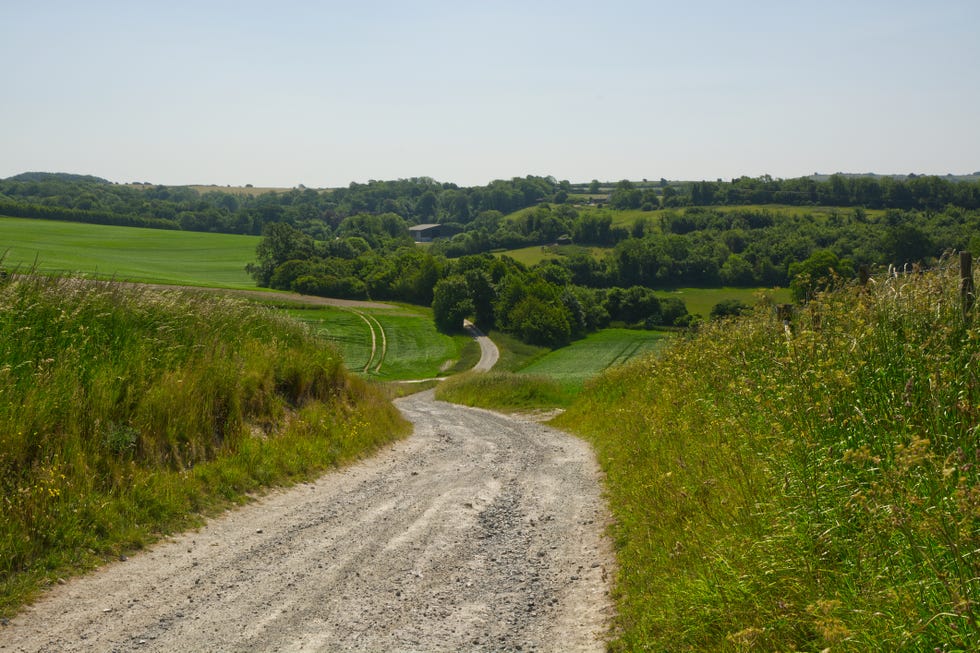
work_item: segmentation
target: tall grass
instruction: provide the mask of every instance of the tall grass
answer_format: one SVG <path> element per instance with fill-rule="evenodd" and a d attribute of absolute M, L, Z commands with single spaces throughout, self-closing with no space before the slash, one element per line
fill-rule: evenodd
<path fill-rule="evenodd" d="M 0 280 L 0 611 L 9 611 L 49 580 L 150 541 L 155 533 L 185 526 L 220 501 L 236 501 L 260 486 L 305 476 L 352 457 L 406 432 L 407 426 L 380 394 L 345 372 L 338 354 L 299 323 L 244 303 L 196 295 L 128 288 L 112 283 L 11 275 Z"/>
<path fill-rule="evenodd" d="M 796 317 L 790 333 L 772 315 L 761 311 L 743 320 L 705 325 L 697 336 L 676 339 L 662 355 L 614 369 L 592 384 L 556 423 L 585 434 L 594 444 L 607 475 L 620 570 L 617 586 L 619 613 L 615 650 L 730 650 L 937 651 L 976 650 L 980 641 L 980 441 L 980 328 L 962 318 L 956 272 L 944 270 L 922 275 L 874 280 L 867 290 L 851 288 L 820 296 Z"/>

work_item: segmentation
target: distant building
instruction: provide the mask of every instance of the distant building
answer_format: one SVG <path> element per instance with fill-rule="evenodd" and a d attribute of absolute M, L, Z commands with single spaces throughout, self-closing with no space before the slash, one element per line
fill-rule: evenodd
<path fill-rule="evenodd" d="M 409 227 L 409 231 L 415 242 L 430 242 L 439 235 L 441 225 L 437 224 L 421 224 Z"/>

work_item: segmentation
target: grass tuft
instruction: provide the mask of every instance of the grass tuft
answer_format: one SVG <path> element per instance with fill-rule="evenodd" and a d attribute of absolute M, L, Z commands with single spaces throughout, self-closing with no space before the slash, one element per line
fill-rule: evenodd
<path fill-rule="evenodd" d="M 593 443 L 605 471 L 615 524 L 612 531 L 620 565 L 617 587 L 619 614 L 613 650 L 715 650 L 950 651 L 975 650 L 980 634 L 980 328 L 962 317 L 956 271 L 946 269 L 927 274 L 877 279 L 867 289 L 851 288 L 818 297 L 795 317 L 791 333 L 770 312 L 760 311 L 743 319 L 706 324 L 697 335 L 675 338 L 661 355 L 612 369 L 590 385 L 555 423 L 583 434 Z"/>

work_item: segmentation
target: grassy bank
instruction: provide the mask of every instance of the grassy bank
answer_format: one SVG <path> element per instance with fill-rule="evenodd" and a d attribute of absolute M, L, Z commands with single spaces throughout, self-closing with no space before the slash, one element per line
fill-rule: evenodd
<path fill-rule="evenodd" d="M 506 412 L 548 409 L 569 405 L 574 396 L 571 392 L 556 381 L 547 377 L 491 371 L 486 373 L 466 373 L 450 378 L 437 385 L 435 395 L 437 399 L 470 406 L 499 410 Z"/>
<path fill-rule="evenodd" d="M 245 303 L 195 295 L 134 289 L 104 282 L 10 276 L 0 281 L 0 613 L 8 614 L 46 583 L 148 543 L 159 534 L 193 524 L 204 515 L 261 487 L 310 476 L 330 466 L 355 457 L 407 432 L 407 426 L 380 393 L 347 374 L 336 351 L 295 321 Z"/>
<path fill-rule="evenodd" d="M 556 423 L 585 435 L 595 446 L 607 478 L 620 571 L 617 581 L 619 616 L 615 650 L 667 650 L 934 651 L 975 650 L 980 637 L 980 485 L 978 481 L 980 408 L 980 328 L 963 321 L 955 272 L 876 280 L 865 293 L 853 288 L 817 299 L 796 318 L 791 334 L 768 312 L 737 322 L 705 325 L 698 336 L 677 339 L 660 355 L 612 370 L 590 386 Z"/>

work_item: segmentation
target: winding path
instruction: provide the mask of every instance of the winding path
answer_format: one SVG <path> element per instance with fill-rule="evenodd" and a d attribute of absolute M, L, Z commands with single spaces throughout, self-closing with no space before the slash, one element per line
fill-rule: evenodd
<path fill-rule="evenodd" d="M 481 372 L 485 372 L 494 367 L 499 359 L 499 350 L 493 341 L 468 320 L 464 320 L 464 327 L 479 343 L 481 350 L 481 357 L 477 364 L 472 368 L 472 371 Z"/>
<path fill-rule="evenodd" d="M 601 651 L 612 608 L 608 589 L 614 565 L 609 543 L 603 535 L 608 518 L 600 489 L 599 471 L 590 447 L 583 441 L 537 423 L 435 400 L 431 390 L 398 400 L 397 405 L 414 425 L 414 434 L 365 461 L 325 475 L 316 482 L 277 492 L 214 520 L 201 529 L 169 539 L 136 556 L 57 587 L 0 629 L 0 651 L 63 651 Z M 497 351 L 486 336 L 475 334 L 482 344 L 481 370 L 491 368 Z"/>

